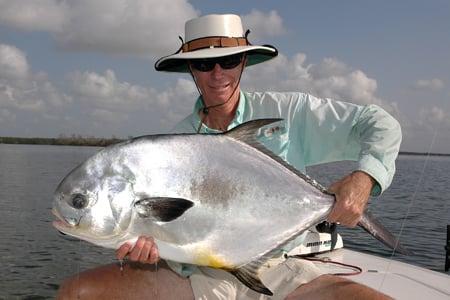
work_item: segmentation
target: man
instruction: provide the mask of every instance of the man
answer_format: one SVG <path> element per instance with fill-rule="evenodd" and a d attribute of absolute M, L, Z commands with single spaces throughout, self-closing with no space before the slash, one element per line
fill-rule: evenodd
<path fill-rule="evenodd" d="M 208 15 L 186 22 L 185 42 L 177 53 L 162 58 L 155 63 L 155 70 L 173 72 L 190 72 L 200 94 L 192 114 L 176 126 L 175 132 L 215 133 L 228 130 L 246 121 L 263 118 L 280 118 L 284 120 L 276 126 L 263 130 L 258 138 L 266 147 L 303 172 L 306 166 L 320 163 L 349 159 L 358 161 L 358 168 L 331 186 L 328 191 L 335 193 L 337 201 L 328 219 L 354 228 L 365 209 L 370 195 L 378 195 L 389 186 L 395 171 L 395 162 L 401 139 L 399 123 L 380 108 L 374 105 L 364 106 L 318 98 L 302 93 L 246 93 L 240 90 L 240 80 L 245 67 L 264 62 L 277 56 L 277 50 L 272 46 L 261 46 L 251 45 L 243 31 L 240 18 L 235 15 Z M 156 295 L 163 299 L 186 297 L 200 299 L 266 299 L 266 297 L 249 289 L 225 271 L 168 262 L 163 263 L 159 269 L 151 271 L 126 266 L 121 278 L 115 266 L 107 266 L 89 271 L 64 284 L 59 295 L 87 295 L 106 296 L 114 290 L 115 297 L 123 296 L 129 299 L 133 296 L 149 298 Z M 276 299 L 304 297 L 319 298 L 384 298 L 385 296 L 369 288 L 335 276 L 323 275 L 314 264 L 300 260 L 278 258 L 271 261 L 271 267 L 262 276 L 272 291 Z M 151 264 L 159 261 L 158 250 L 150 237 L 140 237 L 135 245 L 124 244 L 117 251 L 117 257 L 122 260 L 127 254 L 130 260 Z M 302 242 L 303 235 L 284 247 L 288 251 Z M 131 282 L 135 288 L 131 289 L 124 282 Z"/>

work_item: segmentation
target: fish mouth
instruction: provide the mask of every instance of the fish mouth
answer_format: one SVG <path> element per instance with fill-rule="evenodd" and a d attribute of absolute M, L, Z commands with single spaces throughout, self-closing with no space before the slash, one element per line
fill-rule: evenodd
<path fill-rule="evenodd" d="M 65 220 L 58 212 L 58 211 L 53 208 L 52 211 L 52 213 L 57 219 L 52 222 L 52 226 L 56 228 L 61 234 L 66 235 L 71 235 L 70 233 L 75 227 L 76 226 L 72 225 Z"/>
<path fill-rule="evenodd" d="M 57 211 L 53 209 L 52 212 L 55 215 L 57 219 L 53 221 L 52 222 L 52 226 L 61 234 L 64 239 L 71 241 L 78 241 L 79 239 L 90 240 L 90 236 L 80 231 L 78 224 L 72 224 L 65 220 Z"/>
<path fill-rule="evenodd" d="M 79 225 L 80 219 L 76 224 L 72 224 L 59 214 L 58 211 L 53 208 L 51 212 L 56 218 L 56 220 L 52 221 L 52 225 L 64 238 L 68 240 L 75 241 L 80 239 L 85 240 L 92 243 L 97 244 L 96 241 L 108 241 L 116 237 L 114 236 L 97 236 L 93 235 L 88 232 L 83 230 Z"/>
<path fill-rule="evenodd" d="M 52 222 L 53 228 L 54 226 L 59 233 L 65 240 L 72 241 L 77 241 L 80 240 L 76 238 L 71 234 L 69 233 L 68 229 L 72 228 L 71 227 L 71 225 L 63 221 L 59 220 L 56 220 Z"/>
<path fill-rule="evenodd" d="M 60 220 L 54 220 L 52 223 L 53 227 L 54 227 L 58 230 L 63 233 L 65 233 L 64 230 L 74 227 L 64 221 Z"/>
<path fill-rule="evenodd" d="M 52 222 L 52 226 L 56 228 L 60 234 L 65 235 L 71 235 L 70 233 L 72 228 L 73 227 L 69 224 L 61 220 L 56 220 Z"/>

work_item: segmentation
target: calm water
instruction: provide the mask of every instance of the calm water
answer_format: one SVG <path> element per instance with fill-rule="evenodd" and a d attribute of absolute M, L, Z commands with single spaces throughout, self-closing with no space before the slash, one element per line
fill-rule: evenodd
<path fill-rule="evenodd" d="M 51 226 L 52 217 L 50 213 L 52 194 L 58 183 L 70 170 L 89 156 L 96 152 L 100 148 L 15 145 L 0 145 L 0 265 L 2 269 L 0 273 L 0 299 L 42 299 L 53 298 L 62 279 L 70 275 L 89 268 L 114 261 L 114 252 L 90 245 L 84 242 L 65 240 Z M 393 233 L 399 234 L 404 222 L 401 240 L 404 245 L 415 252 L 414 256 L 407 257 L 395 256 L 394 258 L 439 271 L 443 271 L 444 259 L 444 246 L 446 235 L 446 224 L 450 224 L 450 158 L 441 158 L 431 157 L 427 160 L 423 157 L 406 157 L 400 157 L 397 166 L 397 174 L 390 189 L 380 197 L 371 200 L 370 208 Z M 344 237 L 346 246 L 357 249 L 389 257 L 391 253 L 378 242 L 359 229 L 339 230 Z M 353 167 L 352 163 L 345 162 L 308 169 L 309 173 L 320 182 L 327 185 Z"/>

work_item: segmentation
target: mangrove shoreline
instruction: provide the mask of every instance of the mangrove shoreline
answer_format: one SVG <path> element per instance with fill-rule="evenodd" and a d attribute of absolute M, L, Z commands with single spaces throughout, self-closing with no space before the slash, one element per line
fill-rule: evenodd
<path fill-rule="evenodd" d="M 83 137 L 81 136 L 73 136 L 69 137 L 61 136 L 56 138 L 40 138 L 32 137 L 34 138 L 14 137 L 0 137 L 0 144 L 17 144 L 40 145 L 46 145 L 69 146 L 84 146 L 103 147 L 120 142 L 126 140 L 114 137 L 110 138 Z M 407 151 L 400 151 L 399 155 L 422 156 L 450 156 L 450 154 L 442 153 L 411 152 Z"/>

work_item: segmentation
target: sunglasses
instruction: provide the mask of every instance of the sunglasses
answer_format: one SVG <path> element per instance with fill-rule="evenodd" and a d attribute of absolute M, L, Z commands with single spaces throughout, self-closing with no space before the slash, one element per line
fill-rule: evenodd
<path fill-rule="evenodd" d="M 237 54 L 223 57 L 207 59 L 196 59 L 190 60 L 190 65 L 195 69 L 202 72 L 208 72 L 213 70 L 216 64 L 219 64 L 222 69 L 232 69 L 238 66 L 242 62 L 244 55 L 241 53 Z"/>

